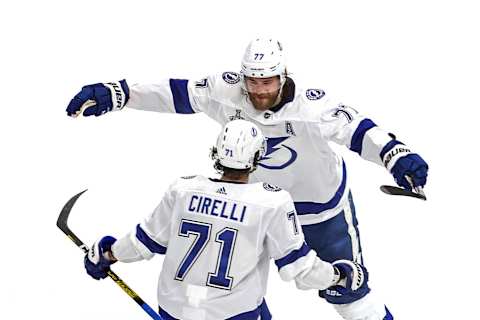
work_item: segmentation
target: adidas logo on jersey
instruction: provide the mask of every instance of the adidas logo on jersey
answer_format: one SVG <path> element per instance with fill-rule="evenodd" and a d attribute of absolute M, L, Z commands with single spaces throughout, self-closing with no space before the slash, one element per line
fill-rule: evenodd
<path fill-rule="evenodd" d="M 217 193 L 226 195 L 227 193 L 226 194 L 226 189 L 223 187 L 219 188 L 216 192 Z"/>

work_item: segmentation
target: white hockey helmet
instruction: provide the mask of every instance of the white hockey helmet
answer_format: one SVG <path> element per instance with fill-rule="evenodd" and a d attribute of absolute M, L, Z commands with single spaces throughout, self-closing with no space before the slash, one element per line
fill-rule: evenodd
<path fill-rule="evenodd" d="M 241 170 L 250 169 L 250 172 L 254 171 L 259 160 L 264 156 L 266 149 L 266 141 L 260 129 L 253 123 L 240 119 L 229 122 L 224 126 L 217 139 L 216 147 L 212 147 L 211 158 L 216 161 L 215 167 L 220 170 L 224 167 Z"/>
<path fill-rule="evenodd" d="M 267 78 L 275 76 L 280 76 L 280 82 L 282 86 L 286 78 L 286 69 L 282 46 L 278 40 L 269 38 L 259 38 L 250 42 L 246 49 L 242 60 L 240 73 L 244 81 L 244 77 L 261 78 Z"/>

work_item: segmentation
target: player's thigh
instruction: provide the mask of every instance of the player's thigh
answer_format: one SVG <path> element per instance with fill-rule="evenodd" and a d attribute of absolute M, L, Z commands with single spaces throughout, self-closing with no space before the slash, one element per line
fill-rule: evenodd
<path fill-rule="evenodd" d="M 332 262 L 341 259 L 347 259 L 362 262 L 360 239 L 358 227 L 358 223 L 353 202 L 351 195 L 349 195 L 349 202 L 339 214 L 319 224 L 307 225 L 302 226 L 306 242 L 317 254 L 322 260 Z"/>

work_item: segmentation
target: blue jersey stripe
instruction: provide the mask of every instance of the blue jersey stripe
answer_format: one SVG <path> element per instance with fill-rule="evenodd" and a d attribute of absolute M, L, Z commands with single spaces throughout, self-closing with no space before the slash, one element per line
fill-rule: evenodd
<path fill-rule="evenodd" d="M 352 137 L 350 149 L 351 150 L 361 155 L 362 149 L 363 140 L 365 135 L 368 130 L 376 126 L 376 124 L 371 120 L 367 118 L 367 119 L 362 120 L 355 131 Z"/>
<path fill-rule="evenodd" d="M 148 236 L 140 226 L 141 225 L 137 225 L 136 232 L 136 238 L 150 250 L 151 252 L 161 254 L 165 254 L 167 249 L 167 248 L 159 244 Z"/>
<path fill-rule="evenodd" d="M 170 79 L 169 81 L 170 87 L 172 94 L 176 113 L 183 114 L 190 114 L 195 113 L 190 103 L 187 86 L 188 84 L 188 80 L 178 79 Z"/>
<path fill-rule="evenodd" d="M 341 183 L 339 187 L 332 198 L 328 202 L 324 203 L 308 202 L 294 202 L 295 207 L 298 215 L 313 214 L 319 214 L 326 210 L 331 209 L 336 207 L 341 199 L 345 191 L 347 175 L 345 162 L 343 162 L 343 174 Z"/>
<path fill-rule="evenodd" d="M 236 315 L 225 320 L 255 320 L 259 319 L 266 320 L 271 320 L 272 318 L 271 314 L 264 298 L 262 302 L 256 309 Z M 159 308 L 159 313 L 163 319 L 168 320 L 180 320 L 173 317 L 160 307 Z"/>
<path fill-rule="evenodd" d="M 310 250 L 310 248 L 306 245 L 305 241 L 302 246 L 298 249 L 292 251 L 284 257 L 277 260 L 275 260 L 275 265 L 276 264 L 279 270 L 283 267 L 294 262 L 300 258 L 306 255 Z"/>

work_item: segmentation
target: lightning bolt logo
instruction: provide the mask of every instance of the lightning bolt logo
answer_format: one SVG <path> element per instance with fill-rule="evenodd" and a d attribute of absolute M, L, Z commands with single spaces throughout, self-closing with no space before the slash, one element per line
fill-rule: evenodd
<path fill-rule="evenodd" d="M 259 161 L 271 159 L 271 155 L 282 148 L 286 148 L 290 153 L 290 158 L 284 163 L 280 165 L 270 165 L 264 164 L 260 162 L 259 165 L 260 166 L 267 169 L 277 170 L 282 169 L 290 165 L 296 160 L 297 156 L 297 152 L 291 148 L 281 143 L 290 137 L 277 137 L 275 138 L 267 138 L 267 149 L 264 157 L 262 157 Z"/>

